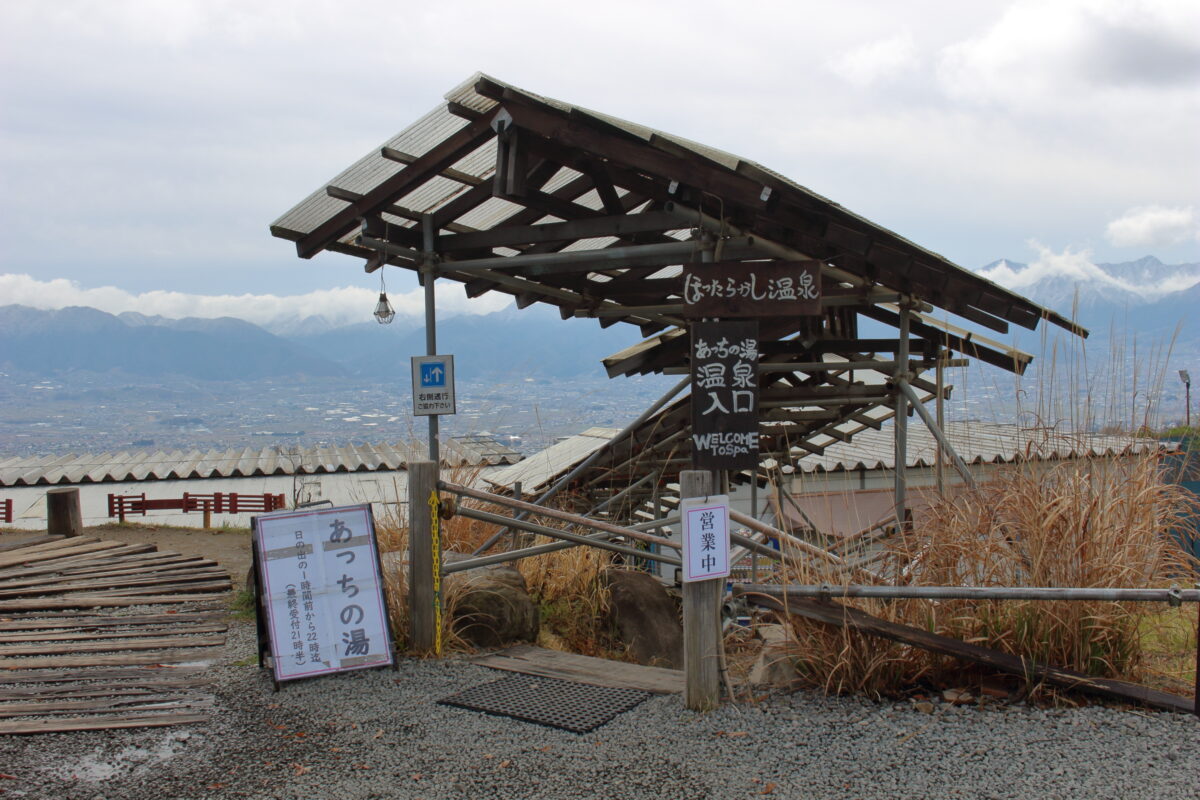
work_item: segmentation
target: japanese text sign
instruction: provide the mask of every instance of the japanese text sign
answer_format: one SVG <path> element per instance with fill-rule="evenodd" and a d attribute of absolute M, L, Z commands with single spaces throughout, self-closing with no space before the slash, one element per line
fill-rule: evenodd
<path fill-rule="evenodd" d="M 682 522 L 683 566 L 682 578 L 684 582 L 727 577 L 730 573 L 729 552 L 730 548 L 728 496 L 722 495 L 703 498 L 684 498 L 681 503 Z"/>
<path fill-rule="evenodd" d="M 756 468 L 758 459 L 758 321 L 732 322 L 696 322 L 691 324 L 691 376 L 692 462 L 694 468 L 714 470 Z"/>
<path fill-rule="evenodd" d="M 341 671 L 390 665 L 393 658 L 375 539 L 374 524 L 369 505 L 264 514 L 255 518 L 260 591 L 264 599 L 276 681 L 284 681 Z"/>
<path fill-rule="evenodd" d="M 722 318 L 809 315 L 819 314 L 821 309 L 821 262 L 813 260 L 790 261 L 691 263 L 685 266 L 683 278 L 684 315 L 691 318 L 717 317 Z"/>
<path fill-rule="evenodd" d="M 453 355 L 411 357 L 413 410 L 414 416 L 452 415 L 456 413 L 456 406 Z"/>

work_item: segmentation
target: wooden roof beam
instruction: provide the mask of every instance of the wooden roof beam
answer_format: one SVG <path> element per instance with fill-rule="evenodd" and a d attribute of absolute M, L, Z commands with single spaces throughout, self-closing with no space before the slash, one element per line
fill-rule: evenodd
<path fill-rule="evenodd" d="M 752 209 L 765 209 L 767 196 L 761 183 L 722 169 L 711 169 L 698 158 L 692 159 L 671 155 L 645 142 L 596 130 L 590 120 L 571 119 L 529 104 L 521 95 L 482 79 L 475 87 L 479 93 L 500 101 L 504 110 L 510 114 L 516 127 L 528 130 L 567 147 L 575 148 L 666 179 L 688 184 L 721 197 L 728 203 L 737 203 Z"/>
<path fill-rule="evenodd" d="M 675 216 L 664 212 L 645 212 L 640 214 L 584 215 L 563 222 L 528 225 L 499 226 L 475 233 L 441 237 L 438 244 L 439 253 L 482 248 L 513 247 L 526 244 L 555 243 L 609 236 L 620 239 L 637 233 L 651 232 L 662 233 L 676 228 L 678 221 Z M 581 210 L 592 212 L 582 206 L 576 206 Z M 542 197 L 550 197 L 542 192 Z"/>
<path fill-rule="evenodd" d="M 386 179 L 365 195 L 361 201 L 349 205 L 329 218 L 296 244 L 299 257 L 309 259 L 352 229 L 360 218 L 373 215 L 383 206 L 393 203 L 405 194 L 459 161 L 494 135 L 490 124 L 493 112 L 468 125 L 442 141 L 412 164 Z"/>
<path fill-rule="evenodd" d="M 475 176 L 459 170 L 448 167 L 437 173 L 441 176 L 472 187 L 487 183 L 489 179 L 487 177 Z M 381 156 L 387 160 L 412 166 L 419 158 L 391 147 L 383 146 L 380 152 Z"/>

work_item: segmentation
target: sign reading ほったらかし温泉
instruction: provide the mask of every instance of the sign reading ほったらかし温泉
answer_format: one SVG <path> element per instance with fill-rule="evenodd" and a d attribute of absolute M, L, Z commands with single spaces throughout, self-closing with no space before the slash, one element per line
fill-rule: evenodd
<path fill-rule="evenodd" d="M 762 318 L 774 316 L 815 315 L 821 313 L 821 262 L 813 260 L 794 261 L 766 261 L 695 263 L 684 265 L 682 296 L 685 316 L 691 318 Z"/>
<path fill-rule="evenodd" d="M 266 616 L 275 680 L 284 681 L 341 671 L 390 665 L 393 658 L 372 516 L 368 505 L 263 514 L 255 518 L 256 555 L 262 606 Z"/>
<path fill-rule="evenodd" d="M 730 574 L 729 553 L 730 547 L 728 497 L 721 495 L 702 498 L 685 498 L 681 502 L 683 557 L 682 581 L 686 582 L 726 577 Z"/>

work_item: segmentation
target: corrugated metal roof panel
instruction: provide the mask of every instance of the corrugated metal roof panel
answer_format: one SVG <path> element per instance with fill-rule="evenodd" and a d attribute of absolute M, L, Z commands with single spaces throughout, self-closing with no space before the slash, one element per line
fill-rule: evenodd
<path fill-rule="evenodd" d="M 449 113 L 444 106 L 439 106 L 363 157 L 329 181 L 329 185 L 360 193 L 366 193 L 385 180 L 405 168 L 403 164 L 383 158 L 381 151 L 384 146 L 418 157 L 426 153 L 444 139 L 469 123 Z M 328 196 L 323 186 L 274 222 L 272 226 L 304 235 L 311 232 L 325 220 L 350 204 Z"/>
<path fill-rule="evenodd" d="M 294 447 L 235 448 L 223 451 L 126 451 L 9 458 L 0 463 L 0 486 L 28 486 L 40 484 L 78 484 L 200 478 L 219 478 L 362 471 L 390 471 L 403 469 L 408 460 L 425 458 L 424 446 L 402 442 L 391 444 L 362 444 L 337 447 L 298 448 Z M 447 448 L 456 465 L 481 467 L 517 463 L 522 455 L 487 435 L 447 438 Z"/>
<path fill-rule="evenodd" d="M 517 482 L 522 482 L 522 492 L 534 492 L 546 488 L 552 480 L 569 470 L 618 434 L 620 429 L 596 427 L 567 438 L 520 462 L 487 477 L 488 482 L 501 487 L 510 488 Z"/>
<path fill-rule="evenodd" d="M 1151 452 L 1161 447 L 1157 440 L 1137 437 L 1094 434 L 1071 434 L 1043 429 L 1024 429 L 1017 426 L 973 421 L 947 423 L 945 427 L 947 437 L 959 456 L 967 463 L 1009 463 L 1025 460 L 1047 460 L 1110 456 Z M 886 426 L 883 430 L 866 430 L 856 434 L 851 442 L 839 442 L 829 445 L 822 454 L 808 454 L 794 460 L 795 469 L 807 473 L 859 470 L 891 470 L 895 468 L 894 429 Z M 909 467 L 931 466 L 936 463 L 937 444 L 931 432 L 924 425 L 910 423 L 908 429 L 907 462 Z"/>

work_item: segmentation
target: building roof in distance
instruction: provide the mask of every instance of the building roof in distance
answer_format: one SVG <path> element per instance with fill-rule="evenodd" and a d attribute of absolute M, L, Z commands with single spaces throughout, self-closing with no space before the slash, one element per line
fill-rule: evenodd
<path fill-rule="evenodd" d="M 327 447 L 291 447 L 237 448 L 222 450 L 163 451 L 145 450 L 24 457 L 0 458 L 0 486 L 8 487 L 212 478 L 228 478 L 281 475 L 389 471 L 404 470 L 408 462 L 427 458 L 423 443 L 399 442 L 390 444 L 355 444 Z M 441 452 L 442 463 L 448 467 L 482 467 L 516 464 L 523 456 L 492 437 L 475 435 L 443 438 Z"/>

